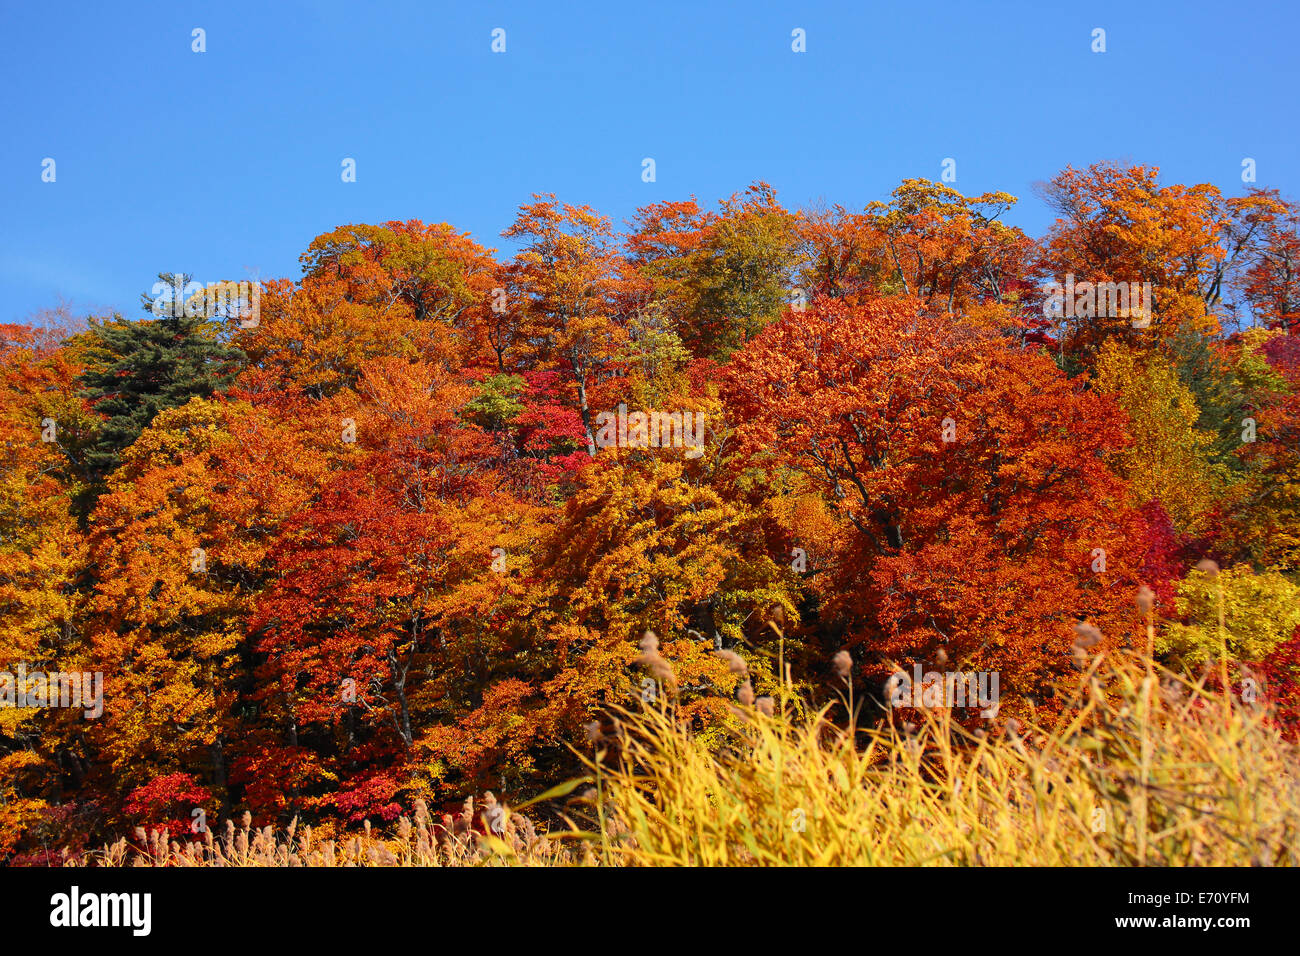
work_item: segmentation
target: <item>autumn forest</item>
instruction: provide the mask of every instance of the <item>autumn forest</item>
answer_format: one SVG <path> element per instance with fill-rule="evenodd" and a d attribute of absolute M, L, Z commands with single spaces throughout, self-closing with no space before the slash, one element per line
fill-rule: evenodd
<path fill-rule="evenodd" d="M 1011 760 L 1052 759 L 1054 734 L 1078 734 L 1080 708 L 1109 716 L 1093 738 L 1103 749 L 1160 695 L 1184 708 L 1167 733 L 1193 734 L 1195 713 L 1252 721 L 1275 755 L 1295 744 L 1300 708 L 1300 208 L 1276 191 L 1167 183 L 1154 167 L 1104 163 L 1061 171 L 1039 188 L 1055 222 L 1037 238 L 1002 222 L 1018 197 L 911 178 L 867 208 L 789 208 L 761 181 L 716 203 L 687 199 L 647 204 L 625 223 L 545 193 L 522 204 L 499 252 L 452 225 L 413 220 L 347 225 L 304 242 L 301 276 L 263 280 L 224 298 L 191 275 L 143 276 L 140 314 L 77 316 L 62 310 L 0 330 L 0 861 L 40 866 L 86 859 L 119 839 L 201 845 L 230 821 L 339 839 L 443 824 L 420 852 L 452 854 L 457 834 L 477 852 L 596 852 L 537 845 L 538 834 L 582 828 L 580 801 L 606 798 L 646 740 L 673 734 L 677 766 L 725 767 L 764 748 L 771 720 L 807 721 L 810 748 L 835 738 L 857 758 L 880 733 L 921 754 L 1005 744 Z M 1125 803 L 1109 862 L 1184 852 L 1147 795 Z M 672 787 L 625 777 L 626 803 L 596 820 L 608 845 L 662 811 Z M 1293 843 L 1300 809 L 1254 819 L 1270 855 Z M 811 803 L 782 803 L 773 831 L 818 825 Z M 504 825 L 502 810 L 550 794 L 524 811 L 528 833 Z M 972 675 L 968 700 L 928 673 Z M 723 834 L 734 863 L 767 852 Z M 1186 862 L 1206 862 L 1208 840 L 1186 848 Z M 1154 760 L 1143 730 L 1134 765 Z"/>

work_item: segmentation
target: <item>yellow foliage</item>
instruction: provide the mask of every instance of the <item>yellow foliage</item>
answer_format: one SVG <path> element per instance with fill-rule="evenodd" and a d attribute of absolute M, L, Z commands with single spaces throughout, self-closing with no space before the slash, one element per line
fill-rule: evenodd
<path fill-rule="evenodd" d="M 1212 575 L 1195 569 L 1178 585 L 1177 612 L 1190 623 L 1170 623 L 1156 643 L 1157 654 L 1170 654 L 1189 666 L 1199 666 L 1218 659 L 1221 647 L 1219 631 L 1220 604 L 1229 657 L 1245 661 L 1258 661 L 1291 636 L 1300 622 L 1300 588 L 1275 570 L 1254 575 L 1248 568 L 1229 568 Z"/>
<path fill-rule="evenodd" d="M 1192 393 L 1180 382 L 1174 369 L 1160 360 L 1159 353 L 1143 353 L 1110 339 L 1100 350 L 1095 373 L 1095 388 L 1112 397 L 1129 416 L 1132 445 L 1119 454 L 1118 468 L 1131 484 L 1136 504 L 1159 500 L 1180 533 L 1195 535 L 1204 529 L 1204 518 L 1226 490 L 1227 475 L 1209 461 L 1215 436 L 1196 427 L 1199 411 Z"/>

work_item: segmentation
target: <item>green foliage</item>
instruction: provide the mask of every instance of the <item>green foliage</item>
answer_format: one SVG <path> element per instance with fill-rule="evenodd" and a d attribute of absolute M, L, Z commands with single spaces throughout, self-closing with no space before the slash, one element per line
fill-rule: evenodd
<path fill-rule="evenodd" d="M 735 198 L 722 202 L 722 212 L 704 240 L 693 280 L 697 297 L 697 321 L 683 333 L 692 338 L 699 336 L 695 351 L 722 360 L 779 315 L 789 302 L 789 290 L 797 260 L 796 218 L 777 203 L 774 190 L 762 183 L 749 188 L 743 201 Z"/>
<path fill-rule="evenodd" d="M 484 379 L 478 385 L 478 392 L 461 410 L 462 417 L 489 431 L 503 431 L 524 411 L 524 404 L 518 399 L 527 384 L 521 376 L 509 374 L 495 374 Z"/>
<path fill-rule="evenodd" d="M 1199 410 L 1196 427 L 1217 437 L 1211 448 L 1212 462 L 1235 469 L 1241 468 L 1240 461 L 1234 453 L 1241 445 L 1242 418 L 1247 415 L 1242 386 L 1233 369 L 1210 338 L 1193 329 L 1183 327 L 1169 339 L 1173 364 L 1184 387 L 1190 391 Z"/>
<path fill-rule="evenodd" d="M 705 274 L 701 303 L 704 313 L 724 323 L 723 331 L 713 344 L 713 355 L 722 360 L 778 315 L 786 303 L 786 293 L 779 279 L 780 272 L 768 272 L 762 252 L 744 247 L 753 244 L 755 237 L 742 236 L 737 237 L 744 245 L 726 251 L 726 258 Z"/>
<path fill-rule="evenodd" d="M 218 339 L 219 324 L 202 315 L 169 316 L 132 322 L 116 316 L 111 320 L 93 323 L 89 365 L 81 376 L 82 395 L 104 419 L 92 447 L 87 450 L 84 465 L 90 479 L 98 484 L 119 465 L 121 452 L 133 443 L 160 411 L 185 405 L 194 396 L 206 398 L 228 386 L 243 355 Z"/>

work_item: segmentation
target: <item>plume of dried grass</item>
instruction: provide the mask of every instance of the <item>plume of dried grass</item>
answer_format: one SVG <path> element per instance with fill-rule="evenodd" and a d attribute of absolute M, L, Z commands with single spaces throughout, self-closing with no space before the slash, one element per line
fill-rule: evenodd
<path fill-rule="evenodd" d="M 365 821 L 362 832 L 345 839 L 341 847 L 332 840 L 316 841 L 310 826 L 299 828 L 297 817 L 281 832 L 270 826 L 251 828 L 251 814 L 244 814 L 241 828 L 228 820 L 221 837 L 207 831 L 201 839 L 180 843 L 169 839 L 167 831 L 137 828 L 135 844 L 123 838 L 95 853 L 69 858 L 65 866 L 223 867 L 362 866 L 462 866 L 507 865 L 541 866 L 574 865 L 583 856 L 581 845 L 563 843 L 538 830 L 529 818 L 514 812 L 488 792 L 479 821 L 475 821 L 472 796 L 457 816 L 443 815 L 443 823 L 431 825 L 427 806 L 422 799 L 415 802 L 415 820 L 402 815 L 387 836 Z"/>

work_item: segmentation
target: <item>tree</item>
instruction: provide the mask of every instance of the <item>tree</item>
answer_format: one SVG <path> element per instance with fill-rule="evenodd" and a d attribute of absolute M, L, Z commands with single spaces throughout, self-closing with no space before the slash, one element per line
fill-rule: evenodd
<path fill-rule="evenodd" d="M 1240 447 L 1242 422 L 1247 415 L 1247 400 L 1234 366 L 1233 350 L 1224 342 L 1189 328 L 1181 328 L 1168 339 L 1166 353 L 1182 384 L 1192 396 L 1198 411 L 1196 426 L 1199 431 L 1212 435 L 1211 457 L 1214 465 L 1233 471 L 1240 470 L 1241 463 L 1235 451 Z"/>
<path fill-rule="evenodd" d="M 492 458 L 493 438 L 459 415 L 474 392 L 439 367 L 389 358 L 365 364 L 359 384 L 352 461 L 320 486 L 310 504 L 288 524 L 275 549 L 276 581 L 259 599 L 253 627 L 264 663 L 259 669 L 257 699 L 280 733 L 266 739 L 244 765 L 244 777 L 282 767 L 290 774 L 305 805 L 336 805 L 363 814 L 368 806 L 388 814 L 391 796 L 406 783 L 416 739 L 426 721 L 455 720 L 480 702 L 491 674 L 500 674 L 511 653 L 505 630 L 525 571 L 531 509 L 498 488 L 500 478 L 482 463 Z M 285 795 L 270 793 L 260 799 L 282 801 Z"/>
<path fill-rule="evenodd" d="M 1217 331 L 1226 313 L 1223 300 L 1232 272 L 1247 262 L 1262 223 L 1281 209 L 1271 198 L 1258 194 L 1227 200 L 1210 184 L 1160 186 L 1158 168 L 1099 162 L 1082 171 L 1068 167 L 1043 188 L 1044 197 L 1059 215 L 1042 243 L 1037 267 L 1044 278 L 1064 285 L 1072 274 L 1078 283 L 1152 284 L 1149 317 L 1102 305 L 1100 296 L 1092 305 L 1059 316 L 1064 347 L 1089 365 L 1104 339 L 1113 336 L 1132 341 L 1143 339 L 1163 343 L 1184 328 L 1207 334 Z"/>
<path fill-rule="evenodd" d="M 101 488 L 106 476 L 119 465 L 121 454 L 161 411 L 186 404 L 193 397 L 207 398 L 229 386 L 243 354 L 219 340 L 219 325 L 188 301 L 178 313 L 163 318 L 129 322 L 118 317 L 91 325 L 95 341 L 88 366 L 80 377 L 86 399 L 104 420 L 86 457 L 85 467 L 93 482 Z"/>
<path fill-rule="evenodd" d="M 792 301 L 794 279 L 799 257 L 799 216 L 782 208 L 769 184 L 759 182 L 721 202 L 717 211 L 702 211 L 694 201 L 653 204 L 638 210 L 626 242 L 635 272 L 648 286 L 646 312 L 667 316 L 666 329 L 675 332 L 695 356 L 722 360 L 773 319 Z"/>
<path fill-rule="evenodd" d="M 1275 571 L 1256 574 L 1245 568 L 1229 568 L 1212 573 L 1194 569 L 1179 583 L 1176 610 L 1180 620 L 1171 621 L 1156 640 L 1156 651 L 1193 670 L 1218 661 L 1223 640 L 1233 661 L 1256 662 L 1263 660 L 1292 635 L 1300 624 L 1300 588 Z"/>
<path fill-rule="evenodd" d="M 1117 454 L 1117 469 L 1129 481 L 1136 506 L 1156 501 L 1161 504 L 1179 534 L 1197 535 L 1203 532 L 1210 512 L 1223 501 L 1228 484 L 1226 470 L 1210 461 L 1217 435 L 1196 428 L 1200 412 L 1190 391 L 1181 384 L 1174 370 L 1163 361 L 1159 353 L 1141 353 L 1113 339 L 1103 344 L 1095 368 L 1095 386 L 1100 393 L 1111 396 L 1128 416 L 1132 443 Z"/>
<path fill-rule="evenodd" d="M 287 426 L 246 403 L 195 398 L 184 406 L 162 412 L 124 454 L 94 512 L 89 546 L 95 572 L 89 627 L 95 668 L 111 676 L 104 714 L 88 732 L 103 790 L 123 794 L 169 773 L 190 773 L 207 780 L 220 801 L 231 800 L 229 765 L 263 725 L 254 717 L 253 646 L 249 629 L 256 597 L 275 577 L 269 553 L 291 515 L 302 509 L 329 466 L 325 453 L 313 446 L 308 424 L 291 419 Z"/>
<path fill-rule="evenodd" d="M 408 303 L 417 322 L 437 320 L 456 325 L 487 296 L 495 263 L 488 251 L 446 223 L 434 225 L 411 219 L 405 222 L 393 221 L 380 225 L 347 225 L 315 238 L 301 258 L 305 279 L 338 279 L 347 282 L 351 301 L 381 307 L 398 297 Z"/>
<path fill-rule="evenodd" d="M 1263 339 L 1243 338 L 1241 357 L 1237 364 L 1239 377 L 1248 390 L 1249 414 L 1237 422 L 1235 453 L 1242 466 L 1242 493 L 1230 519 L 1234 557 L 1260 568 L 1276 565 L 1295 568 L 1300 556 L 1300 369 L 1294 335 L 1276 334 Z"/>
<path fill-rule="evenodd" d="M 1125 507 L 1126 487 L 1103 460 L 1124 446 L 1123 418 L 1108 400 L 1081 390 L 1039 353 L 1019 350 L 997 335 L 922 308 L 914 299 L 894 299 L 856 308 L 824 300 L 771 326 L 735 357 L 725 381 L 743 455 L 760 457 L 768 468 L 786 469 L 817 490 L 833 511 L 838 525 L 825 572 L 814 580 L 824 601 L 823 618 L 841 621 L 850 642 L 877 656 L 874 670 L 883 674 L 885 659 L 931 661 L 940 647 L 962 667 L 1001 670 L 1003 686 L 1027 698 L 1039 694 L 1062 672 L 1074 621 L 1085 617 L 1107 627 L 1122 620 L 1139 568 L 1135 514 Z"/>
<path fill-rule="evenodd" d="M 1238 266 L 1221 284 L 1225 290 L 1240 293 L 1258 324 L 1293 332 L 1300 324 L 1300 212 L 1294 202 L 1282 199 L 1277 190 L 1252 190 L 1241 202 L 1241 213 L 1231 225 L 1231 237 L 1238 250 Z"/>
<path fill-rule="evenodd" d="M 739 681 L 713 653 L 715 628 L 732 644 L 743 639 L 745 619 L 774 602 L 790 604 L 790 580 L 766 554 L 744 547 L 756 517 L 743 506 L 729 503 L 701 480 L 702 467 L 663 450 L 601 456 L 576 475 L 574 492 L 536 551 L 532 581 L 523 602 L 528 611 L 519 639 L 525 642 L 509 666 L 493 668 L 499 677 L 478 708 L 453 727 L 438 725 L 427 730 L 421 747 L 434 762 L 472 778 L 485 772 L 489 755 L 506 759 L 506 766 L 517 773 L 531 752 L 538 768 L 566 764 L 559 740 L 579 741 L 581 724 L 599 716 L 606 705 L 635 706 L 640 701 L 677 704 L 680 718 L 711 723 L 727 714 L 725 702 Z M 638 643 L 648 629 L 661 636 L 662 655 L 673 665 L 681 694 L 637 667 Z M 773 685 L 777 654 L 764 649 L 752 653 L 755 686 Z M 699 633 L 698 609 L 711 608 L 711 628 Z"/>
<path fill-rule="evenodd" d="M 598 385 L 613 372 L 625 334 L 616 319 L 616 297 L 621 284 L 621 261 L 614 246 L 610 221 L 589 208 L 557 203 L 554 197 L 537 195 L 533 203 L 522 206 L 516 221 L 503 235 L 527 243 L 512 265 L 511 275 L 522 296 L 525 325 L 520 337 L 528 343 L 528 359 L 544 368 L 559 369 L 568 380 L 573 392 L 573 402 L 583 424 L 588 455 L 596 456 L 593 402 Z"/>
<path fill-rule="evenodd" d="M 966 197 L 953 188 L 921 179 L 907 179 L 893 191 L 891 202 L 868 204 L 866 221 L 879 237 L 896 290 L 914 296 L 930 307 L 941 305 L 948 313 L 969 311 L 974 304 L 992 301 L 1000 304 L 1025 272 L 1029 241 L 1020 230 L 1002 224 L 998 218 L 1015 204 L 1017 198 L 1001 191 Z"/>
<path fill-rule="evenodd" d="M 78 394 L 76 378 L 82 368 L 76 350 L 61 347 L 60 339 L 74 329 L 0 325 L 0 445 L 5 450 L 0 465 L 0 671 L 6 672 L 7 692 L 15 691 L 20 664 L 30 673 L 83 672 L 87 659 L 85 578 L 88 560 L 86 543 L 72 508 L 72 497 L 80 491 L 79 478 L 69 462 L 78 460 L 95 426 Z M 84 713 L 61 709 L 0 706 L 0 859 L 21 848 L 25 836 L 65 841 L 75 848 L 88 834 L 71 834 L 59 824 L 64 780 L 71 791 L 82 788 L 88 773 Z"/>

